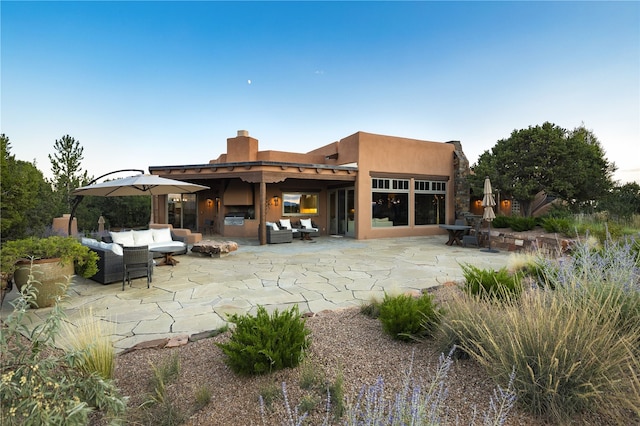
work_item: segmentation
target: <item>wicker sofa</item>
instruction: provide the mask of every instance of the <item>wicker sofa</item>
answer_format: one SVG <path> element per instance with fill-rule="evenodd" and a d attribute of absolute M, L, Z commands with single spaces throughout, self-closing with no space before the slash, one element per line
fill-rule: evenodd
<path fill-rule="evenodd" d="M 280 229 L 278 226 L 271 222 L 266 223 L 267 244 L 287 243 L 291 243 L 293 240 L 293 235 L 294 231 L 290 229 Z"/>

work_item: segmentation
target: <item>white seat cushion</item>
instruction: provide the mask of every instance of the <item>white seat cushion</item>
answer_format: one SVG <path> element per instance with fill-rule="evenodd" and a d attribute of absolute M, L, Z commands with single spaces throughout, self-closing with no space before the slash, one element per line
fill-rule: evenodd
<path fill-rule="evenodd" d="M 176 250 L 174 251 L 179 251 L 184 250 L 186 244 L 180 241 L 172 241 L 170 242 L 160 242 L 149 244 L 149 250 L 153 250 L 153 249 L 161 247 L 166 248 L 172 248 Z"/>
<path fill-rule="evenodd" d="M 300 222 L 302 228 L 309 230 L 317 231 L 317 228 L 315 228 L 312 226 L 311 219 L 301 219 Z"/>
<path fill-rule="evenodd" d="M 279 219 L 280 225 L 283 229 L 292 230 L 290 219 Z"/>
<path fill-rule="evenodd" d="M 268 228 L 272 230 L 276 231 L 280 230 L 279 229 L 278 225 L 276 223 L 270 222 L 266 222 L 267 229 Z"/>
<path fill-rule="evenodd" d="M 113 242 L 120 245 L 128 247 L 135 246 L 135 242 L 133 234 L 133 231 L 125 231 L 121 232 L 109 232 Z"/>

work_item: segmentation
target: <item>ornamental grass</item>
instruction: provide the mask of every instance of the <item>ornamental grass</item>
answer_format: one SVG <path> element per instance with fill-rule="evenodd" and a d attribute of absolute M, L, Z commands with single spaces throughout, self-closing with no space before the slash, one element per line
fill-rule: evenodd
<path fill-rule="evenodd" d="M 587 412 L 597 412 L 622 424 L 640 421 L 640 384 L 638 371 L 640 351 L 640 277 L 635 241 L 615 243 L 609 240 L 601 249 L 582 244 L 577 244 L 572 256 L 561 262 L 536 263 L 543 266 L 542 281 L 518 297 L 506 297 L 501 304 L 492 303 L 484 298 L 468 294 L 457 294 L 448 304 L 441 335 L 444 344 L 458 343 L 467 354 L 476 360 L 499 382 L 505 382 L 515 367 L 514 386 L 521 406 L 535 415 L 560 423 L 568 422 L 572 416 Z"/>

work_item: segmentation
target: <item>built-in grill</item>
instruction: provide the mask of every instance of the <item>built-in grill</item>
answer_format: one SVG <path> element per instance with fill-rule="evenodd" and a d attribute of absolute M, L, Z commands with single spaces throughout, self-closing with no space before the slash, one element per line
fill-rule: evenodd
<path fill-rule="evenodd" d="M 248 212 L 230 212 L 225 215 L 224 222 L 224 226 L 243 226 L 245 218 L 248 218 Z"/>

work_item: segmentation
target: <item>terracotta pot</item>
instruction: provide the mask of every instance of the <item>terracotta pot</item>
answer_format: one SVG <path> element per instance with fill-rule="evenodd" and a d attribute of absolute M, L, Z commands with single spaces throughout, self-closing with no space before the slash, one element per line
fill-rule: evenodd
<path fill-rule="evenodd" d="M 53 306 L 55 302 L 55 297 L 63 295 L 66 293 L 68 286 L 68 281 L 67 277 L 74 275 L 74 267 L 73 263 L 62 266 L 59 259 L 42 259 L 33 261 L 33 273 L 35 282 L 31 284 L 38 290 L 35 302 L 38 306 L 32 305 L 32 307 L 41 308 Z M 28 278 L 30 261 L 19 261 L 13 278 L 19 292 L 26 285 Z"/>

